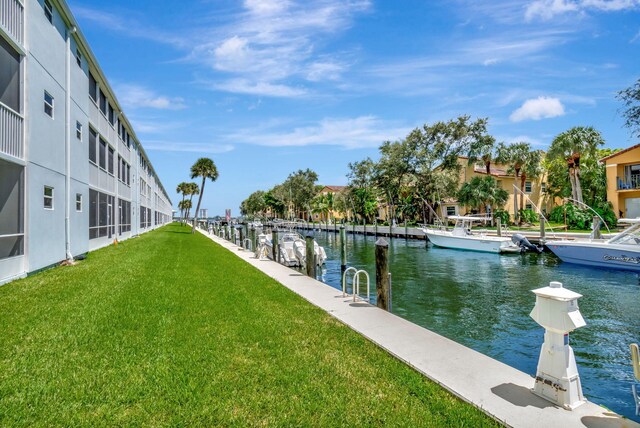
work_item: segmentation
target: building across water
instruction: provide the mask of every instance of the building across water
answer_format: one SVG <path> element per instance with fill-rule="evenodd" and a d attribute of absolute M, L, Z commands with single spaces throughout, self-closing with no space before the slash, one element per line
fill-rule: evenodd
<path fill-rule="evenodd" d="M 0 9 L 0 284 L 120 240 L 134 236 L 170 221 L 172 213 L 171 201 L 79 28 L 67 4 L 62 0 L 1 0 Z"/>

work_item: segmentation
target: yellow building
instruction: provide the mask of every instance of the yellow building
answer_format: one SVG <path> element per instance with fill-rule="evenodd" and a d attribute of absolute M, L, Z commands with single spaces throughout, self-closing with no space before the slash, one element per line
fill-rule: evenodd
<path fill-rule="evenodd" d="M 524 208 L 532 210 L 536 212 L 550 212 L 553 203 L 545 196 L 546 188 L 545 177 L 542 176 L 536 179 L 526 179 L 524 190 L 525 195 L 524 200 Z M 520 178 L 516 184 L 513 174 L 507 174 L 508 166 L 492 163 L 490 167 L 490 175 L 494 177 L 498 183 L 498 186 L 505 190 L 509 193 L 509 197 L 503 209 L 510 213 L 513 218 L 514 212 L 514 183 L 520 190 Z M 486 166 L 481 163 L 469 165 L 469 159 L 466 157 L 459 157 L 458 162 L 461 167 L 458 188 L 464 183 L 469 181 L 474 177 L 478 176 L 482 177 L 487 175 Z M 472 213 L 465 207 L 460 205 L 454 198 L 443 201 L 441 205 L 441 209 L 438 215 L 444 217 L 455 215 L 464 215 Z M 518 196 L 518 205 L 520 205 L 520 196 Z M 518 195 L 520 191 L 515 191 Z M 498 207 L 493 207 L 494 211 Z"/>
<path fill-rule="evenodd" d="M 605 163 L 606 167 L 607 185 L 607 199 L 613 206 L 613 210 L 619 218 L 622 217 L 631 218 L 640 217 L 640 144 L 639 144 L 613 154 L 602 159 L 600 161 Z"/>

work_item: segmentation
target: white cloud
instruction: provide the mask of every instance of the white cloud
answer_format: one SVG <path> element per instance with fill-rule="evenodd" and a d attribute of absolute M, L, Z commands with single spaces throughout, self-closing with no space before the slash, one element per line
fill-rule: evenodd
<path fill-rule="evenodd" d="M 292 130 L 284 130 L 280 131 L 260 129 L 239 132 L 225 136 L 226 140 L 265 146 L 277 147 L 286 146 L 316 146 L 320 145 L 339 146 L 350 149 L 359 148 L 371 148 L 378 147 L 384 140 L 393 140 L 404 137 L 411 129 L 406 127 L 399 127 L 393 123 L 379 119 L 373 116 L 359 116 L 361 117 L 341 119 L 326 118 L 315 124 L 304 127 L 297 127 Z"/>
<path fill-rule="evenodd" d="M 486 66 L 494 65 L 498 63 L 499 61 L 499 60 L 495 58 L 491 58 L 483 61 L 483 65 Z"/>
<path fill-rule="evenodd" d="M 501 136 L 496 136 L 496 140 L 504 142 L 508 144 L 520 143 L 524 142 L 525 143 L 529 143 L 532 147 L 537 148 L 544 148 L 549 145 L 544 143 L 539 140 L 540 139 L 535 138 L 525 135 L 512 136 L 514 137 L 508 136 L 507 137 Z"/>
<path fill-rule="evenodd" d="M 537 17 L 547 20 L 557 15 L 573 11 L 577 11 L 579 9 L 577 4 L 571 0 L 536 0 L 528 5 L 525 12 L 525 19 L 529 21 Z"/>
<path fill-rule="evenodd" d="M 287 97 L 289 98 L 305 96 L 308 92 L 303 88 L 296 88 L 285 85 L 259 81 L 255 82 L 248 79 L 233 79 L 213 84 L 210 86 L 214 89 L 227 92 L 254 95 L 276 97 Z"/>
<path fill-rule="evenodd" d="M 579 13 L 585 13 L 590 10 L 598 11 L 613 12 L 634 9 L 640 7 L 640 0 L 535 0 L 528 5 L 525 12 L 525 18 L 528 22 L 538 17 L 545 21 L 551 19 L 558 15 L 572 12 Z"/>
<path fill-rule="evenodd" d="M 550 118 L 565 115 L 564 107 L 558 98 L 542 97 L 526 100 L 521 107 L 515 110 L 510 116 L 510 120 L 514 122 L 518 122 L 526 120 L 539 120 L 545 118 Z"/>
<path fill-rule="evenodd" d="M 145 140 L 144 145 L 145 149 L 155 151 L 184 152 L 209 153 L 217 154 L 229 152 L 234 150 L 234 146 L 227 144 L 201 143 L 180 142 L 155 140 Z"/>
<path fill-rule="evenodd" d="M 335 80 L 340 79 L 341 73 L 344 71 L 345 67 L 344 65 L 333 62 L 314 62 L 309 65 L 307 74 L 306 78 L 310 81 Z"/>
<path fill-rule="evenodd" d="M 116 86 L 115 90 L 121 103 L 125 107 L 134 109 L 137 108 L 148 108 L 166 110 L 181 110 L 187 107 L 183 99 L 178 97 L 171 98 L 166 96 L 159 95 L 143 86 L 132 84 L 121 84 Z"/>

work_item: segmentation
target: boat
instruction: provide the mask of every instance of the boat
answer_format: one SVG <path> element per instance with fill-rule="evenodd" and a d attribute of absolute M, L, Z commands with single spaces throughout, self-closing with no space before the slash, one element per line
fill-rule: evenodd
<path fill-rule="evenodd" d="M 290 267 L 305 266 L 306 260 L 306 241 L 297 232 L 287 231 L 282 234 L 278 241 L 280 249 L 280 262 L 285 265 Z M 314 240 L 314 252 L 317 266 L 322 266 L 325 262 L 327 257 L 324 248 L 319 245 Z M 272 242 L 270 237 L 266 235 L 264 244 L 267 249 L 267 255 L 272 256 Z"/>
<path fill-rule="evenodd" d="M 508 237 L 488 236 L 483 233 L 473 233 L 471 230 L 473 223 L 487 221 L 487 217 L 471 216 L 449 216 L 447 219 L 456 221 L 454 228 L 451 231 L 444 227 L 436 228 L 422 228 L 423 232 L 434 245 L 446 248 L 495 253 L 518 253 L 522 251 L 521 246 L 514 242 Z"/>
<path fill-rule="evenodd" d="M 640 272 L 640 218 L 630 219 L 621 218 L 617 222 L 630 225 L 621 232 L 608 240 L 592 239 L 560 240 L 553 240 L 546 243 L 547 248 L 564 262 L 602 268 L 608 268 L 628 270 Z"/>

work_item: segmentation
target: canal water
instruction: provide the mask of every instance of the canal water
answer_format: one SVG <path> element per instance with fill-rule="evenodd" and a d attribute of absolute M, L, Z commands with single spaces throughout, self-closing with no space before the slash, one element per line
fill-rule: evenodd
<path fill-rule="evenodd" d="M 640 341 L 640 276 L 634 273 L 590 268 L 563 263 L 551 253 L 503 255 L 438 248 L 419 240 L 392 238 L 390 242 L 390 270 L 392 274 L 393 313 L 534 376 L 544 332 L 529 316 L 536 300 L 531 290 L 549 285 L 549 281 L 561 281 L 565 287 L 583 295 L 578 304 L 587 325 L 571 334 L 570 341 L 575 353 L 584 394 L 590 400 L 638 422 L 630 388 L 634 380 L 628 344 Z M 366 270 L 371 277 L 372 301 L 375 301 L 375 237 L 347 234 L 348 266 Z M 316 241 L 325 248 L 328 259 L 322 270 L 322 281 L 340 290 L 341 277 L 338 235 L 330 232 L 315 231 Z"/>

